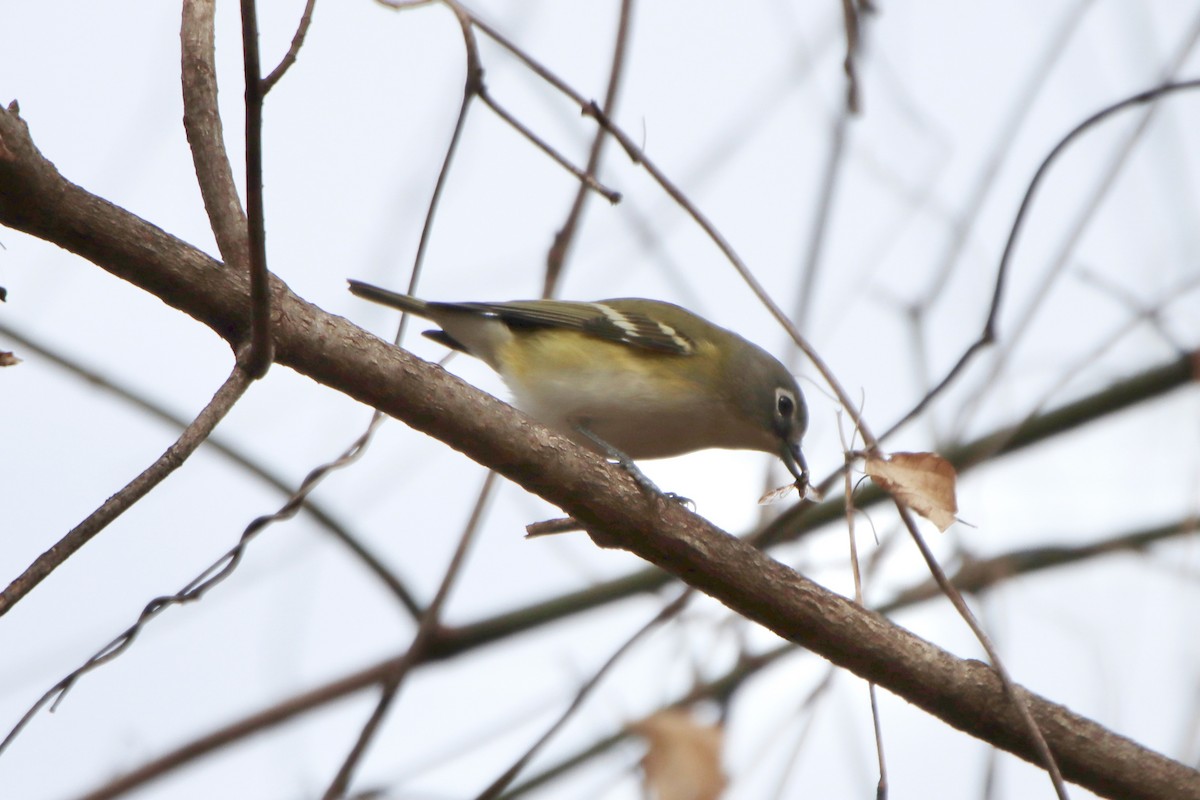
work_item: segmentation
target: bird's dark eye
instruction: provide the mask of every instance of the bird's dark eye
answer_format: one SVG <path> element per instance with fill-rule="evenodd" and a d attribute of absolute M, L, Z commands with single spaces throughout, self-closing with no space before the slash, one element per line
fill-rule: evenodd
<path fill-rule="evenodd" d="M 795 403 L 791 395 L 784 392 L 780 392 L 777 397 L 777 409 L 780 416 L 786 419 L 790 419 L 795 411 Z"/>

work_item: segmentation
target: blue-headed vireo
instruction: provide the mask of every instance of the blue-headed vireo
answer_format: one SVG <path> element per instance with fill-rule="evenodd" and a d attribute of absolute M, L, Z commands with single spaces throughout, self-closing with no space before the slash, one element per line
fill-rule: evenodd
<path fill-rule="evenodd" d="M 429 302 L 351 279 L 350 290 L 357 296 L 430 319 L 442 328 L 424 334 L 435 341 L 481 359 L 498 373 L 514 395 L 514 406 L 580 444 L 620 462 L 644 486 L 653 487 L 629 460 L 667 457 L 710 448 L 747 449 L 772 453 L 783 459 L 803 496 L 808 486 L 808 474 L 800 443 L 807 426 L 807 407 L 795 379 L 780 362 L 755 344 L 678 306 L 660 301 L 627 298 L 587 302 L 544 300 L 505 302 Z"/>

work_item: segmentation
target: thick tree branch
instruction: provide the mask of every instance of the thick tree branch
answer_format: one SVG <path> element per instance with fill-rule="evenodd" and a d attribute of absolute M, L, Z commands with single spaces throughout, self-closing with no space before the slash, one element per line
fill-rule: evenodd
<path fill-rule="evenodd" d="M 510 407 L 421 360 L 296 297 L 280 280 L 272 278 L 274 336 L 278 362 L 389 414 L 463 452 L 560 507 L 596 535 L 666 569 L 751 620 L 908 700 L 949 724 L 1026 759 L 1033 759 L 1026 732 L 994 671 L 979 662 L 960 659 L 818 585 L 680 507 L 644 494 L 626 473 L 525 418 Z M 236 342 L 244 331 L 249 315 L 249 280 L 241 271 L 226 270 L 202 253 L 144 221 L 68 182 L 34 148 L 23 122 L 12 112 L 0 112 L 0 223 L 56 243 L 157 296 Z M 1137 744 L 1038 696 L 1027 695 L 1029 706 L 1067 778 L 1105 796 L 1128 798 L 1179 798 L 1200 796 L 1200 773 Z"/>

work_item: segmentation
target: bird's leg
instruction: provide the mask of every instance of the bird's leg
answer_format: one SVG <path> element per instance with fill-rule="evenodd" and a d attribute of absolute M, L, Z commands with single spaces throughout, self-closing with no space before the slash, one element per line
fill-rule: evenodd
<path fill-rule="evenodd" d="M 576 423 L 573 427 L 578 433 L 586 438 L 596 446 L 607 458 L 621 466 L 635 481 L 642 490 L 649 494 L 666 498 L 682 504 L 694 510 L 694 504 L 690 499 L 674 493 L 664 492 L 644 474 L 632 459 L 626 454 L 599 437 L 588 429 L 582 424 Z"/>
<path fill-rule="evenodd" d="M 645 492 L 652 494 L 663 494 L 659 488 L 645 475 L 630 457 L 592 432 L 582 424 L 574 424 L 574 429 L 597 447 L 609 460 L 614 461 L 624 469 Z"/>

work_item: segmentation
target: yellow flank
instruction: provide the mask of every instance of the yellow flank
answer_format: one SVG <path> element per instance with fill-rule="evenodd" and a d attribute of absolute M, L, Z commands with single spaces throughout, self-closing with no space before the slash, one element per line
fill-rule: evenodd
<path fill-rule="evenodd" d="M 688 385 L 708 385 L 717 373 L 718 354 L 714 345 L 707 341 L 697 342 L 697 350 L 689 355 L 668 354 L 608 340 L 580 331 L 553 328 L 514 332 L 513 338 L 503 346 L 498 354 L 499 371 L 508 380 L 520 385 L 539 376 L 553 376 L 557 382 L 570 381 L 573 377 L 586 379 L 602 374 L 650 379 L 664 388 L 672 386 L 686 391 Z M 620 395 L 622 388 L 619 384 L 611 386 L 613 392 Z"/>

